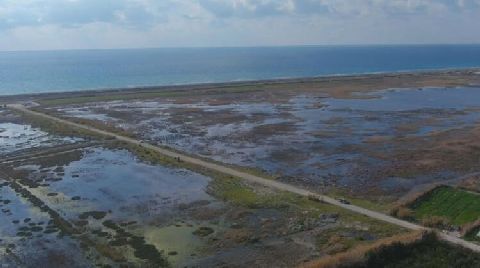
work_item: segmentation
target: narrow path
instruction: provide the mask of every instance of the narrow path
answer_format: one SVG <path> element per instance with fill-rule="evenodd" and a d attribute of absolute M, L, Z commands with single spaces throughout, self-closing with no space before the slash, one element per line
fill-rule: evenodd
<path fill-rule="evenodd" d="M 313 197 L 326 203 L 382 221 L 412 230 L 429 230 L 428 228 L 381 213 L 350 204 L 345 204 L 333 198 L 306 190 L 292 185 L 264 178 L 240 171 L 215 163 L 213 163 L 176 152 L 150 144 L 138 140 L 102 130 L 89 126 L 76 123 L 46 114 L 30 110 L 19 104 L 11 104 L 7 107 L 18 111 L 67 125 L 73 127 L 90 131 L 104 136 L 116 138 L 118 140 L 132 144 L 139 145 L 152 150 L 169 157 L 175 158 L 179 158 L 183 161 L 229 175 L 241 178 L 247 181 L 260 184 L 277 190 L 286 191 L 308 197 Z M 440 233 L 440 237 L 445 240 L 480 253 L 480 245 L 475 244 L 461 239 L 452 235 Z"/>

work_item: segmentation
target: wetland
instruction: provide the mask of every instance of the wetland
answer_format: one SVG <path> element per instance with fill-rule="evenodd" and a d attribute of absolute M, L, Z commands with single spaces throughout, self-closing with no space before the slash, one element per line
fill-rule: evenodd
<path fill-rule="evenodd" d="M 476 125 L 480 119 L 480 88 L 469 82 L 452 86 L 441 81 L 441 75 L 432 81 L 422 81 L 420 74 L 418 81 L 406 83 L 403 88 L 392 82 L 392 87 L 378 89 L 378 84 L 388 86 L 388 81 L 361 81 L 349 88 L 347 81 L 340 87 L 337 82 L 329 82 L 333 88 L 313 83 L 293 83 L 290 88 L 282 84 L 254 90 L 199 93 L 193 95 L 129 100 L 118 100 L 47 106 L 40 109 L 56 115 L 127 133 L 139 139 L 219 162 L 256 171 L 279 180 L 322 192 L 335 191 L 349 192 L 360 197 L 368 196 L 398 198 L 419 185 L 448 180 L 478 171 L 474 137 L 478 131 Z M 478 75 L 471 74 L 470 80 L 478 81 Z"/>
<path fill-rule="evenodd" d="M 396 202 L 430 185 L 443 183 L 476 191 L 479 167 L 480 74 L 472 71 L 443 71 L 437 72 L 376 75 L 197 86 L 157 90 L 153 88 L 110 92 L 49 94 L 0 98 L 0 102 L 21 102 L 30 109 L 140 140 L 139 144 L 132 145 L 33 118 L 6 108 L 0 108 L 0 210 L 0 262 L 10 266 L 91 267 L 292 267 L 396 235 L 406 233 L 405 229 L 309 198 L 273 189 L 235 177 L 206 170 L 160 154 L 143 146 L 144 142 L 156 145 L 267 178 L 336 197 L 341 196 L 358 205 L 387 213 Z"/>
<path fill-rule="evenodd" d="M 112 141 L 71 138 L 78 144 L 61 143 L 28 150 L 21 148 L 21 153 L 5 156 L 0 169 L 2 175 L 0 202 L 2 216 L 0 248 L 1 262 L 11 266 L 31 266 L 48 263 L 51 267 L 139 266 L 156 267 L 208 267 L 225 265 L 240 266 L 267 266 L 273 263 L 280 267 L 288 267 L 328 254 L 348 249 L 360 243 L 365 243 L 405 231 L 400 228 L 359 216 L 347 211 L 290 194 L 276 191 L 229 177 L 209 176 L 171 164 L 162 164 L 140 159 L 134 152 Z M 47 131 L 16 118 L 21 130 Z M 29 138 L 32 145 L 45 138 L 44 134 Z M 52 140 L 63 139 L 61 135 L 49 133 L 45 136 Z M 331 240 L 331 236 L 337 236 L 335 230 L 342 230 L 340 239 Z M 18 128 L 12 123 L 5 123 L 4 127 L 13 126 L 11 132 Z M 11 139 L 15 141 L 14 135 L 4 139 Z"/>

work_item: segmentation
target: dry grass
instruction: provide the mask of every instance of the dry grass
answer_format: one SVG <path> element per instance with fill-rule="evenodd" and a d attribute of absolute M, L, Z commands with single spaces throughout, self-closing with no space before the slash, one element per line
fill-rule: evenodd
<path fill-rule="evenodd" d="M 450 225 L 451 226 L 449 219 L 445 217 L 441 216 L 432 216 L 424 218 L 421 221 L 422 225 L 427 227 L 443 229 L 447 229 Z"/>
<path fill-rule="evenodd" d="M 402 234 L 397 235 L 379 240 L 371 244 L 363 245 L 358 246 L 349 251 L 325 257 L 321 259 L 309 262 L 301 265 L 300 268 L 334 268 L 342 266 L 347 266 L 364 263 L 365 257 L 368 252 L 397 243 L 406 244 L 410 244 L 420 240 L 424 237 L 426 231 L 416 231 L 413 232 Z"/>
<path fill-rule="evenodd" d="M 397 212 L 396 215 L 398 217 L 402 219 L 410 219 L 414 216 L 414 212 L 410 209 L 405 207 L 399 207 Z"/>

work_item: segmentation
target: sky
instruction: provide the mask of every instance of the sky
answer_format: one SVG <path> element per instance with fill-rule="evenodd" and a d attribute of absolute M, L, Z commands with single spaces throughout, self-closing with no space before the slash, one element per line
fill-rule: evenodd
<path fill-rule="evenodd" d="M 480 43 L 480 0 L 0 0 L 0 50 L 100 49 L 115 48 L 173 47 L 264 46 L 309 45 L 414 44 L 431 44 L 436 43 L 449 44 Z"/>

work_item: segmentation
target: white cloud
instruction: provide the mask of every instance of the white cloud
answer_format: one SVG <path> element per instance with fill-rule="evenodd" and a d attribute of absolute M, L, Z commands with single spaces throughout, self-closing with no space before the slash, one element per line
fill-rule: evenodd
<path fill-rule="evenodd" d="M 376 43 L 459 43 L 480 42 L 480 31 L 477 26 L 480 13 L 480 0 L 161 0 L 0 0 L 0 50 L 31 49 L 137 47 L 184 46 L 287 45 L 348 43 L 353 44 Z"/>

